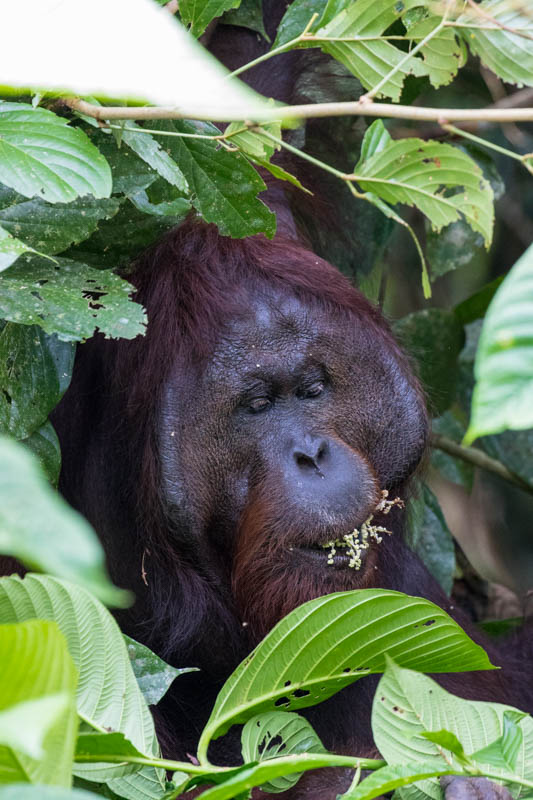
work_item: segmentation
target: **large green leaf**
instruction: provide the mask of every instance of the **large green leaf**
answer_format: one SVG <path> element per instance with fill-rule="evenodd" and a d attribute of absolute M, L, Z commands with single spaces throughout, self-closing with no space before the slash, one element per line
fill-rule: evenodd
<path fill-rule="evenodd" d="M 74 341 L 89 338 L 97 329 L 109 337 L 133 338 L 144 333 L 146 320 L 144 308 L 128 298 L 134 287 L 113 273 L 96 270 L 84 264 L 58 257 L 56 264 L 38 257 L 21 258 L 12 268 L 0 274 L 0 316 L 10 321 L 28 325 L 37 324 L 48 333 L 55 333 L 62 341 Z"/>
<path fill-rule="evenodd" d="M 53 337 L 47 336 L 39 326 L 18 325 L 13 323 L 5 323 L 0 329 L 0 432 L 9 433 L 18 438 L 23 439 L 29 436 L 46 421 L 48 415 L 57 404 L 64 392 L 62 374 L 66 372 L 70 378 L 75 348 L 69 343 L 59 342 Z M 67 360 L 57 358 L 58 350 L 63 350 Z"/>
<path fill-rule="evenodd" d="M 295 710 L 319 703 L 365 675 L 384 671 L 386 652 L 402 664 L 430 672 L 447 672 L 490 668 L 489 658 L 444 611 L 427 600 L 392 591 L 373 589 L 331 594 L 306 603 L 281 620 L 245 661 L 240 664 L 221 689 L 199 744 L 199 753 L 205 753 L 210 739 L 223 735 L 233 724 L 244 723 L 254 715 L 271 710 Z"/>
<path fill-rule="evenodd" d="M 376 746 L 390 765 L 400 765 L 406 762 L 418 762 L 429 768 L 455 767 L 460 770 L 461 764 L 452 751 L 426 738 L 424 734 L 443 730 L 451 732 L 462 744 L 467 755 L 484 748 L 502 736 L 504 729 L 504 712 L 514 710 L 507 706 L 492 702 L 467 701 L 450 694 L 428 677 L 400 667 L 389 661 L 384 675 L 380 681 L 374 699 L 372 717 L 372 728 Z M 531 781 L 533 777 L 533 719 L 527 715 L 520 723 L 524 736 L 512 772 Z M 414 787 L 403 788 L 400 796 L 406 800 L 441 800 L 442 796 L 438 780 L 425 780 Z M 502 776 L 509 773 L 509 769 L 491 766 L 490 771 Z M 523 795 L 526 790 L 510 786 L 510 791 L 517 797 Z"/>
<path fill-rule="evenodd" d="M 197 671 L 197 668 L 176 668 L 166 663 L 146 646 L 125 635 L 125 639 L 132 668 L 140 688 L 148 705 L 156 705 L 165 694 L 170 686 L 177 676 L 193 671 Z"/>
<path fill-rule="evenodd" d="M 475 369 L 476 384 L 472 401 L 472 416 L 465 438 L 466 443 L 470 443 L 479 436 L 508 429 L 533 428 L 533 247 L 532 245 L 514 266 L 494 296 L 486 315 L 476 356 Z"/>
<path fill-rule="evenodd" d="M 358 0 L 358 3 L 347 3 L 345 8 L 325 25 L 313 31 L 317 36 L 333 40 L 321 43 L 321 49 L 345 65 L 361 82 L 368 89 L 372 89 L 394 69 L 396 71 L 386 80 L 378 96 L 389 96 L 398 102 L 406 75 L 421 76 L 427 74 L 427 68 L 419 57 L 414 56 L 406 59 L 406 54 L 389 41 L 381 37 L 387 29 L 410 8 L 420 5 L 420 0 L 405 0 L 399 4 L 396 0 Z"/>
<path fill-rule="evenodd" d="M 91 0 L 70 0 L 67 4 L 43 6 L 41 0 L 28 0 L 29 5 L 23 7 L 15 0 L 8 0 L 0 5 L 0 26 L 11 34 L 5 37 L 0 54 L 1 86 L 53 90 L 84 97 L 91 95 L 101 98 L 129 99 L 157 105 L 186 108 L 193 118 L 233 115 L 235 119 L 275 118 L 275 110 L 244 84 L 237 80 L 226 81 L 227 72 L 165 9 L 161 9 L 151 0 Z M 83 31 L 83 36 L 72 36 L 72 31 Z M 21 37 L 25 47 L 20 47 Z"/>
<path fill-rule="evenodd" d="M 482 62 L 505 82 L 520 85 L 533 85 L 533 22 L 528 4 L 524 2 L 511 4 L 506 0 L 485 0 L 477 5 L 467 8 L 464 14 L 457 19 L 458 29 L 472 52 L 479 57 Z"/>
<path fill-rule="evenodd" d="M 377 153 L 355 167 L 355 176 L 361 188 L 392 204 L 401 203 L 417 207 L 429 220 L 434 229 L 438 230 L 463 216 L 472 229 L 481 233 L 487 246 L 491 243 L 494 211 L 490 184 L 483 178 L 481 170 L 472 159 L 460 150 L 447 144 L 411 138 L 391 141 Z"/>
<path fill-rule="evenodd" d="M 96 197 L 108 197 L 111 192 L 111 174 L 109 166 L 104 158 L 80 129 L 70 127 L 67 120 L 56 115 L 50 111 L 25 104 L 0 103 L 0 181 L 28 198 L 36 195 L 49 202 L 67 202 L 79 196 L 90 194 Z"/>
<path fill-rule="evenodd" d="M 51 254 L 59 253 L 71 245 L 82 241 L 90 236 L 96 229 L 100 220 L 108 219 L 116 214 L 119 208 L 119 201 L 114 198 L 96 199 L 92 197 L 79 198 L 69 203 L 50 204 L 37 197 L 29 200 L 5 186 L 0 186 L 0 226 L 11 234 L 18 237 L 26 246 L 42 253 Z"/>
<path fill-rule="evenodd" d="M 66 638 L 68 647 L 79 673 L 77 692 L 77 709 L 82 719 L 101 732 L 111 730 L 123 733 L 140 752 L 149 755 L 159 752 L 152 718 L 132 670 L 124 640 L 115 620 L 99 601 L 87 591 L 68 582 L 47 576 L 27 575 L 24 579 L 14 576 L 0 579 L 0 620 L 15 621 L 37 618 L 55 620 Z M 114 778 L 121 780 L 125 768 L 101 764 L 78 765 L 75 773 L 89 780 L 108 781 Z"/>
<path fill-rule="evenodd" d="M 57 493 L 53 491 L 38 468 L 36 461 L 22 446 L 5 437 L 0 437 L 0 553 L 18 558 L 30 567 L 37 567 L 56 575 L 68 578 L 87 587 L 95 594 L 111 604 L 125 605 L 128 601 L 128 595 L 111 584 L 105 571 L 103 550 L 94 532 L 84 518 L 68 506 Z"/>
<path fill-rule="evenodd" d="M 263 180 L 243 156 L 239 153 L 218 149 L 215 142 L 192 138 L 171 137 L 165 140 L 166 147 L 185 175 L 191 191 L 191 199 L 194 206 L 204 219 L 217 225 L 221 234 L 238 238 L 262 232 L 271 238 L 275 231 L 275 215 L 257 198 L 257 194 L 266 188 Z M 220 134 L 219 129 L 208 123 L 193 123 L 185 121 L 168 121 L 154 122 L 154 128 L 163 132 L 200 133 L 210 135 Z"/>
<path fill-rule="evenodd" d="M 67 649 L 65 639 L 55 622 L 32 620 L 19 624 L 0 624 L 0 783 L 27 782 L 70 786 L 77 722 L 75 703 L 76 671 Z M 29 701 L 33 701 L 33 711 L 43 715 L 33 720 L 27 718 L 31 710 Z M 9 711 L 13 713 L 9 728 L 2 729 Z M 26 746 L 21 749 L 19 740 L 26 738 Z M 0 615 L 3 623 L 6 615 Z"/>
<path fill-rule="evenodd" d="M 179 8 L 181 18 L 184 23 L 190 26 L 190 31 L 193 36 L 197 37 L 201 35 L 211 20 L 222 15 L 225 11 L 236 8 L 240 5 L 241 0 L 181 0 Z"/>
<path fill-rule="evenodd" d="M 282 756 L 294 755 L 308 752 L 316 754 L 326 752 L 320 739 L 308 721 L 304 718 L 297 714 L 279 711 L 275 711 L 257 716 L 250 719 L 243 728 L 241 735 L 241 746 L 244 763 L 259 762 Z M 262 790 L 274 793 L 286 791 L 296 784 L 300 777 L 299 773 L 283 776 L 261 785 Z"/>

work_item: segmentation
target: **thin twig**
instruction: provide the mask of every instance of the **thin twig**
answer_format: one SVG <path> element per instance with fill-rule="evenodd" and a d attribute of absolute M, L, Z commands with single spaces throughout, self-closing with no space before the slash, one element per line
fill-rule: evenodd
<path fill-rule="evenodd" d="M 457 136 L 461 136 L 489 149 L 493 150 L 520 162 L 532 175 L 533 173 L 533 153 L 527 153 L 522 155 L 508 149 L 495 144 L 490 141 L 477 136 L 453 125 L 443 124 L 441 127 L 448 132 Z"/>
<path fill-rule="evenodd" d="M 473 465 L 497 475 L 501 478 L 530 494 L 533 494 L 533 487 L 519 476 L 510 470 L 498 460 L 491 457 L 479 449 L 474 447 L 466 447 L 457 443 L 451 439 L 438 433 L 432 433 L 431 438 L 431 446 Z"/>
<path fill-rule="evenodd" d="M 277 120 L 331 117 L 356 115 L 373 117 L 407 119 L 418 121 L 431 121 L 442 123 L 466 121 L 498 123 L 515 122 L 533 122 L 533 107 L 523 108 L 508 108 L 494 107 L 477 109 L 439 108 L 420 107 L 396 104 L 380 103 L 359 100 L 352 102 L 340 102 L 279 106 L 271 109 L 267 107 L 262 111 L 253 110 L 253 122 Z M 242 121 L 244 113 L 224 112 L 220 106 L 210 109 L 206 107 L 146 106 L 129 107 L 125 106 L 104 106 L 94 105 L 78 98 L 67 98 L 63 101 L 71 108 L 99 120 L 122 119 L 144 120 L 155 119 L 196 119 L 206 121 Z"/>
<path fill-rule="evenodd" d="M 466 0 L 470 8 L 471 8 L 475 15 L 487 20 L 497 28 L 504 30 L 514 35 L 533 40 L 533 37 L 524 30 L 510 27 L 501 22 L 486 12 L 473 0 Z"/>

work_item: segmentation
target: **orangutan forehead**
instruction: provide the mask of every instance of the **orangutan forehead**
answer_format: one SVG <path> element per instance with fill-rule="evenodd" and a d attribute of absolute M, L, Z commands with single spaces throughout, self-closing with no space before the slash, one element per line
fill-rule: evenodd
<path fill-rule="evenodd" d="M 338 350 L 341 332 L 338 320 L 328 317 L 319 306 L 304 301 L 292 294 L 282 294 L 274 290 L 274 292 L 251 295 L 249 306 L 240 313 L 227 321 L 215 350 L 214 357 L 216 361 L 248 356 L 252 361 L 255 355 L 261 353 L 264 361 L 268 361 L 277 354 L 290 350 L 307 355 L 312 359 L 314 349 L 316 358 L 323 359 L 328 353 Z"/>

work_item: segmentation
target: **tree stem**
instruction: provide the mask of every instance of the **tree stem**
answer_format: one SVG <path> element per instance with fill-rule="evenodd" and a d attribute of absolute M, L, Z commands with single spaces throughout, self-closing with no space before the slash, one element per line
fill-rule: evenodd
<path fill-rule="evenodd" d="M 466 447 L 458 443 L 447 437 L 437 433 L 432 433 L 431 438 L 431 446 L 473 465 L 497 475 L 504 480 L 516 486 L 529 494 L 533 494 L 533 487 L 519 476 L 510 470 L 503 464 L 499 461 L 489 456 L 478 448 L 472 447 Z"/>
<path fill-rule="evenodd" d="M 493 108 L 471 109 L 422 107 L 366 101 L 362 98 L 357 101 L 278 106 L 274 108 L 265 108 L 264 112 L 254 112 L 254 121 L 264 121 L 344 116 L 356 115 L 383 118 L 392 118 L 443 123 L 462 121 L 500 123 L 533 121 L 533 108 Z M 242 113 L 238 114 L 224 111 L 219 107 L 215 109 L 193 107 L 141 106 L 132 107 L 124 106 L 104 106 L 94 105 L 78 98 L 67 98 L 63 101 L 71 108 L 99 120 L 122 119 L 144 120 L 153 119 L 195 119 L 211 121 L 242 121 Z"/>

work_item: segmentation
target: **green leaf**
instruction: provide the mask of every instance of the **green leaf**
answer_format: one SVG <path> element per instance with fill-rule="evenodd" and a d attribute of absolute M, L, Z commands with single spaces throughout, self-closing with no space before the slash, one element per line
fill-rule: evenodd
<path fill-rule="evenodd" d="M 188 193 L 188 183 L 180 168 L 158 141 L 148 133 L 140 126 L 128 121 L 121 134 L 123 142 L 127 145 L 144 161 L 163 178 L 183 193 Z"/>
<path fill-rule="evenodd" d="M 268 161 L 278 147 L 262 132 L 265 131 L 281 139 L 281 123 L 275 123 L 266 124 L 255 130 L 243 129 L 243 124 L 238 122 L 232 122 L 226 129 L 226 135 L 232 134 L 228 141 L 237 147 L 250 157 Z"/>
<path fill-rule="evenodd" d="M 306 754 L 271 759 L 262 763 L 246 765 L 226 780 L 202 793 L 202 800 L 231 800 L 235 798 L 246 797 L 250 789 L 259 786 L 276 781 L 285 776 L 323 767 L 341 766 L 354 768 L 356 764 L 356 758 L 329 754 L 318 754 L 304 753 Z"/>
<path fill-rule="evenodd" d="M 84 518 L 68 506 L 47 483 L 34 458 L 21 446 L 6 437 L 0 437 L 0 552 L 18 558 L 30 567 L 37 567 L 53 574 L 68 578 L 85 586 L 104 601 L 114 605 L 126 605 L 129 595 L 111 585 L 105 569 L 103 550 L 94 532 Z"/>
<path fill-rule="evenodd" d="M 61 464 L 61 453 L 59 440 L 51 422 L 47 420 L 41 427 L 36 430 L 27 438 L 20 441 L 38 458 L 41 467 L 46 476 L 47 480 L 55 487 L 58 483 Z"/>
<path fill-rule="evenodd" d="M 472 416 L 465 438 L 465 443 L 470 443 L 480 436 L 508 429 L 533 428 L 533 246 L 531 246 L 513 267 L 494 296 L 484 321 L 475 363 L 476 382 L 472 402 Z"/>
<path fill-rule="evenodd" d="M 463 51 L 457 39 L 457 32 L 447 26 L 439 31 L 420 49 L 430 82 L 436 88 L 450 83 L 457 74 L 459 68 L 463 66 L 465 60 Z M 417 44 L 428 36 L 440 23 L 442 18 L 434 15 L 428 15 L 408 28 L 406 38 Z"/>
<path fill-rule="evenodd" d="M 267 188 L 259 175 L 241 154 L 217 148 L 217 142 L 188 138 L 173 137 L 165 140 L 169 151 L 184 173 L 190 187 L 192 204 L 206 222 L 212 222 L 217 225 L 221 234 L 238 238 L 262 232 L 271 238 L 275 231 L 275 215 L 257 198 L 257 194 Z M 167 121 L 154 122 L 154 128 L 163 131 L 218 135 L 221 131 L 209 123 L 193 123 L 185 121 Z"/>
<path fill-rule="evenodd" d="M 20 240 L 14 237 L 4 228 L 0 227 L 0 272 L 7 268 L 16 261 L 19 256 L 26 252 L 32 252 L 33 249 Z"/>
<path fill-rule="evenodd" d="M 409 314 L 395 323 L 394 332 L 416 363 L 417 371 L 428 399 L 429 412 L 439 416 L 451 405 L 455 398 L 458 375 L 458 359 L 464 344 L 464 334 L 463 327 L 454 313 L 443 309 L 431 308 Z"/>
<path fill-rule="evenodd" d="M 0 103 L 0 181 L 28 198 L 36 195 L 49 202 L 68 202 L 79 196 L 91 194 L 97 198 L 111 195 L 111 174 L 109 166 L 104 158 L 80 129 L 69 127 L 68 121 L 47 110 L 26 104 Z"/>
<path fill-rule="evenodd" d="M 338 796 L 339 800 L 367 800 L 386 795 L 394 790 L 426 778 L 451 774 L 456 774 L 457 770 L 450 769 L 450 767 L 431 768 L 416 762 L 393 765 L 388 765 L 372 773 L 354 789 Z"/>
<path fill-rule="evenodd" d="M 79 198 L 67 204 L 59 203 L 52 205 L 38 198 L 28 200 L 5 186 L 0 186 L 0 223 L 5 230 L 21 239 L 29 250 L 33 248 L 39 252 L 53 255 L 62 251 L 68 247 L 89 237 L 97 228 L 99 220 L 112 218 L 119 210 L 119 202 L 116 198 L 98 199 L 90 197 Z"/>
<path fill-rule="evenodd" d="M 348 3 L 346 7 L 325 25 L 314 32 L 316 36 L 338 40 L 320 43 L 321 49 L 345 65 L 361 82 L 368 89 L 372 89 L 394 69 L 394 74 L 390 76 L 382 87 L 378 96 L 387 96 L 398 102 L 406 75 L 422 76 L 427 74 L 427 68 L 419 57 L 414 56 L 405 60 L 406 54 L 388 41 L 381 38 L 385 31 L 411 7 L 420 5 L 420 0 L 404 0 L 400 3 L 395 0 L 358 0 L 358 3 Z M 355 41 L 337 41 L 353 37 Z"/>
<path fill-rule="evenodd" d="M 480 233 L 474 231 L 463 218 L 447 226 L 444 230 L 437 232 L 431 229 L 430 224 L 426 222 L 426 254 L 431 270 L 432 281 L 451 271 L 470 265 L 473 271 L 480 262 L 487 261 L 487 252 L 483 245 L 483 239 Z"/>
<path fill-rule="evenodd" d="M 55 623 L 42 620 L 33 620 L 19 624 L 0 624 L 0 783 L 26 782 L 69 786 L 77 725 L 74 697 L 76 686 L 76 671 L 67 650 L 65 639 Z M 32 710 L 37 716 L 30 718 Z"/>
<path fill-rule="evenodd" d="M 515 768 L 519 754 L 523 746 L 523 731 L 519 723 L 528 715 L 524 712 L 513 710 L 505 710 L 503 714 L 503 735 L 490 744 L 472 754 L 471 758 L 479 762 L 506 769 L 512 772 Z"/>
<path fill-rule="evenodd" d="M 526 4 L 511 5 L 505 0 L 484 0 L 473 9 L 469 9 L 457 19 L 459 31 L 473 54 L 479 56 L 481 62 L 505 82 L 518 85 L 533 85 L 533 24 Z"/>
<path fill-rule="evenodd" d="M 88 761 L 92 758 L 104 755 L 112 755 L 126 760 L 130 757 L 142 757 L 146 755 L 141 753 L 123 733 L 116 732 L 110 733 L 80 733 L 76 744 L 75 761 L 80 762 Z"/>
<path fill-rule="evenodd" d="M 456 566 L 455 549 L 452 535 L 448 527 L 437 498 L 427 485 L 423 484 L 421 490 L 421 495 L 412 502 L 410 508 L 412 517 L 408 538 L 409 545 L 420 557 L 429 571 L 439 583 L 445 592 L 450 596 L 453 586 L 453 580 Z"/>
<path fill-rule="evenodd" d="M 302 191 L 308 194 L 312 194 L 299 180 L 299 179 L 277 164 L 257 158 L 253 158 L 253 163 L 264 168 L 272 174 L 276 178 L 279 180 L 283 180 L 288 182 Z"/>
<path fill-rule="evenodd" d="M 65 257 L 99 268 L 108 268 L 115 269 L 129 266 L 132 260 L 157 241 L 168 231 L 183 221 L 182 212 L 177 216 L 158 215 L 148 214 L 140 211 L 128 200 L 121 205 L 118 214 L 110 220 L 102 222 L 91 237 L 65 253 Z"/>
<path fill-rule="evenodd" d="M 326 752 L 320 739 L 308 721 L 300 715 L 281 711 L 276 711 L 257 716 L 250 719 L 243 728 L 241 735 L 241 748 L 244 762 L 260 762 L 282 756 L 294 755 L 309 752 L 317 754 Z M 288 790 L 298 782 L 300 773 L 283 776 L 261 785 L 262 791 L 277 793 Z"/>
<path fill-rule="evenodd" d="M 385 665 L 385 654 L 389 653 L 402 664 L 430 672 L 446 672 L 491 668 L 488 657 L 443 610 L 426 600 L 387 590 L 372 589 L 331 594 L 303 604 L 278 623 L 246 660 L 242 662 L 228 679 L 219 693 L 213 711 L 200 739 L 199 754 L 204 752 L 210 739 L 220 737 L 234 724 L 243 723 L 256 714 L 272 710 L 297 710 L 321 702 L 365 675 L 382 672 Z"/>
<path fill-rule="evenodd" d="M 454 754 L 459 762 L 466 764 L 470 763 L 470 759 L 465 754 L 463 746 L 455 734 L 445 729 L 442 729 L 438 731 L 426 731 L 419 734 L 429 741 L 434 743 Z"/>
<path fill-rule="evenodd" d="M 185 668 L 177 668 L 168 664 L 161 659 L 147 647 L 126 635 L 124 635 L 130 662 L 139 686 L 148 705 L 156 705 L 161 699 L 177 676 L 197 670 L 193 667 Z"/>
<path fill-rule="evenodd" d="M 105 157 L 111 168 L 114 195 L 121 193 L 128 195 L 147 188 L 158 178 L 158 173 L 154 170 L 129 147 L 119 147 L 114 137 L 100 129 L 87 129 L 87 134 L 93 143 Z"/>
<path fill-rule="evenodd" d="M 169 217 L 182 219 L 187 215 L 191 207 L 189 201 L 183 197 L 178 197 L 173 200 L 155 204 L 151 203 L 145 190 L 129 195 L 130 200 L 138 210 L 146 214 L 157 216 Z"/>
<path fill-rule="evenodd" d="M 221 16 L 226 10 L 237 8 L 240 4 L 242 0 L 181 0 L 179 8 L 180 15 L 183 22 L 190 26 L 190 32 L 196 39 L 203 33 L 209 23 L 215 18 Z"/>
<path fill-rule="evenodd" d="M 28 0 L 32 4 L 23 9 L 15 2 L 3 4 L 1 16 L 2 29 L 11 31 L 0 50 L 0 71 L 2 86 L 49 90 L 82 97 L 93 96 L 102 99 L 114 98 L 186 109 L 191 118 L 231 116 L 235 119 L 271 119 L 277 117 L 262 98 L 237 79 L 227 80 L 227 70 L 186 32 L 184 27 L 164 9 L 147 0 L 128 0 L 127 15 L 122 4 L 109 4 L 107 0 L 69 0 L 68 6 L 43 7 L 39 0 Z M 83 31 L 83 37 L 71 37 L 72 30 Z M 20 49 L 20 37 L 24 37 L 24 48 Z M 95 58 L 95 42 L 98 52 Z"/>
<path fill-rule="evenodd" d="M 264 28 L 262 0 L 245 0 L 238 8 L 227 11 L 219 21 L 219 24 L 224 24 L 247 28 L 260 34 L 266 41 L 271 42 Z"/>
<path fill-rule="evenodd" d="M 378 119 L 373 122 L 366 130 L 361 146 L 360 157 L 359 163 L 362 163 L 385 148 L 392 140 L 390 135 L 385 127 L 383 121 Z"/>
<path fill-rule="evenodd" d="M 74 355 L 74 347 L 69 343 L 59 342 L 52 337 L 48 336 L 39 327 L 6 323 L 0 329 L 0 432 L 9 433 L 20 439 L 28 437 L 45 422 L 49 414 L 59 401 L 64 391 L 61 373 L 67 371 L 70 378 Z M 59 348 L 64 348 L 67 361 L 57 360 L 56 355 Z"/>
<path fill-rule="evenodd" d="M 22 701 L 0 711 L 0 746 L 7 747 L 33 759 L 41 760 L 47 755 L 44 749 L 44 741 L 50 729 L 67 710 L 72 699 L 67 692 L 46 695 L 36 699 Z M 0 765 L 0 774 L 3 769 Z"/>
<path fill-rule="evenodd" d="M 315 13 L 319 15 L 317 22 L 320 20 L 327 5 L 327 0 L 294 0 L 288 6 L 286 11 L 278 27 L 276 37 L 271 49 L 274 49 L 282 45 L 287 43 L 300 35 L 306 27 Z"/>
<path fill-rule="evenodd" d="M 507 706 L 492 702 L 467 701 L 450 694 L 428 677 L 400 667 L 389 660 L 386 671 L 377 688 L 373 703 L 372 726 L 376 746 L 390 765 L 402 765 L 406 762 L 419 763 L 423 769 L 455 768 L 460 773 L 462 765 L 453 751 L 457 749 L 456 738 L 461 743 L 469 758 L 473 758 L 472 753 L 488 745 L 503 734 L 505 711 L 517 711 Z M 524 745 L 519 752 L 513 772 L 519 777 L 531 780 L 533 773 L 533 719 L 528 716 L 521 723 L 524 736 Z M 437 780 L 427 780 L 401 792 L 403 800 L 441 799 L 442 794 Z M 443 729 L 455 736 L 450 742 L 452 749 L 430 741 L 422 734 Z M 510 771 L 493 767 L 491 771 L 503 777 Z"/>
<path fill-rule="evenodd" d="M 108 337 L 132 338 L 144 333 L 146 320 L 144 308 L 128 298 L 134 287 L 113 273 L 100 271 L 68 259 L 58 258 L 55 265 L 44 259 L 24 257 L 8 270 L 0 275 L 0 316 L 10 321 L 28 325 L 37 324 L 48 333 L 55 333 L 62 341 L 74 341 L 89 338 L 97 329 Z"/>
<path fill-rule="evenodd" d="M 490 185 L 483 177 L 480 169 L 471 158 L 460 150 L 449 145 L 412 138 L 391 141 L 380 151 L 364 162 L 357 165 L 355 172 L 356 179 L 363 190 L 377 195 L 390 204 L 402 203 L 417 207 L 429 220 L 434 229 L 438 230 L 463 216 L 472 229 L 481 233 L 487 246 L 491 243 L 494 212 Z"/>
<path fill-rule="evenodd" d="M 0 579 L 0 620 L 15 621 L 37 618 L 45 618 L 55 620 L 66 638 L 68 647 L 79 673 L 77 693 L 78 714 L 93 727 L 100 731 L 115 731 L 123 733 L 141 753 L 158 754 L 153 721 L 131 667 L 125 643 L 117 624 L 111 615 L 92 594 L 78 586 L 50 576 L 26 575 L 24 579 L 14 576 Z M 127 767 L 96 763 L 76 766 L 75 774 L 92 781 L 135 780 L 138 774 L 122 777 Z M 153 769 L 148 768 L 148 775 L 154 775 Z M 162 776 L 158 781 L 163 788 Z"/>

